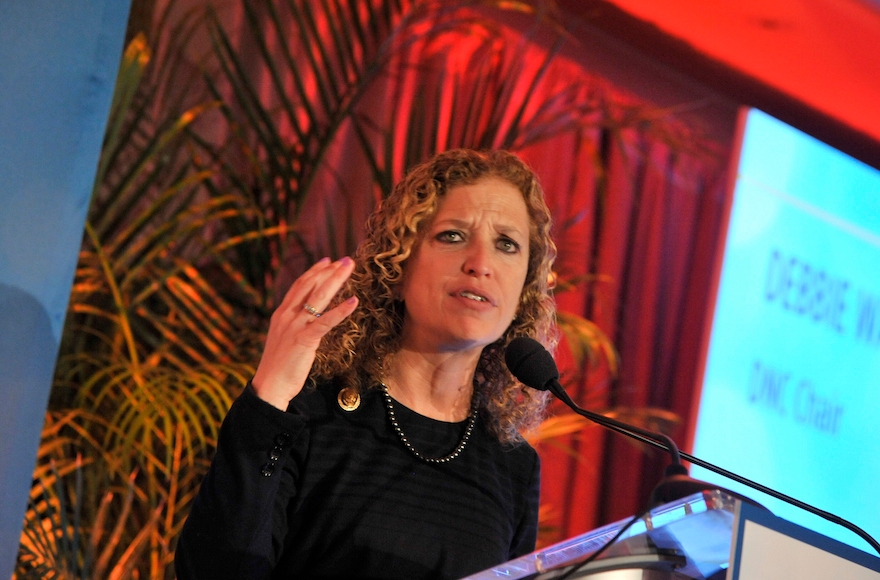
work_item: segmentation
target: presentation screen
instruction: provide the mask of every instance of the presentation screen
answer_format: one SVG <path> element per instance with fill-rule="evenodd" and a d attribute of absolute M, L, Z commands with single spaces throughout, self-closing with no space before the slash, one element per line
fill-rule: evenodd
<path fill-rule="evenodd" d="M 850 521 L 880 539 L 880 172 L 756 109 L 745 110 L 736 177 L 706 354 L 692 451 L 698 457 Z M 695 466 L 691 474 L 752 497 L 776 515 L 869 552 L 874 550 L 851 531 Z"/>

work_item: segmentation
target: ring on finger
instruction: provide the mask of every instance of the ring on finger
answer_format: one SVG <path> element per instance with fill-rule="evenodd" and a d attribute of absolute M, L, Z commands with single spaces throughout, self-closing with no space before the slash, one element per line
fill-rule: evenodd
<path fill-rule="evenodd" d="M 307 303 L 303 304 L 303 309 L 307 311 L 310 314 L 316 317 L 321 317 L 322 315 L 323 314 L 311 305 Z"/>

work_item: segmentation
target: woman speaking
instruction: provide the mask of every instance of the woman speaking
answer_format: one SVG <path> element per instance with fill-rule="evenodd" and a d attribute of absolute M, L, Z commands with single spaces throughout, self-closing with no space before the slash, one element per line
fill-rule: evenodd
<path fill-rule="evenodd" d="M 529 336 L 554 347 L 554 305 L 547 289 L 556 248 L 549 237 L 550 216 L 535 175 L 515 154 L 499 151 L 452 150 L 412 169 L 369 220 L 366 239 L 353 259 L 320 260 L 294 283 L 271 319 L 265 348 L 253 379 L 230 409 L 221 429 L 217 451 L 179 539 L 176 555 L 177 578 L 279 578 L 450 579 L 465 576 L 532 551 L 536 541 L 540 468 L 538 456 L 519 434 L 539 421 L 546 397 L 519 384 L 504 367 L 504 349 L 514 337 Z"/>

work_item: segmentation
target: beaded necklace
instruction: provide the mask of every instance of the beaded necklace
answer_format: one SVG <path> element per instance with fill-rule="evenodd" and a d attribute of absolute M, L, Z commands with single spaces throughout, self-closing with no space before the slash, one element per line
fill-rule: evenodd
<path fill-rule="evenodd" d="M 392 427 L 406 448 L 418 459 L 428 463 L 446 463 L 456 458 L 461 454 L 467 443 L 472 433 L 476 422 L 477 414 L 477 408 L 473 403 L 464 435 L 456 447 L 450 454 L 440 457 L 426 457 L 416 450 L 405 435 L 397 420 L 392 399 L 389 393 L 387 385 L 383 382 L 381 385 L 384 396 L 387 414 Z"/>

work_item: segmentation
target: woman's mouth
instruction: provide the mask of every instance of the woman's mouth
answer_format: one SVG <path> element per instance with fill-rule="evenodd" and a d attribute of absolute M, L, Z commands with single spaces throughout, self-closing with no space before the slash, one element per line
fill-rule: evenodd
<path fill-rule="evenodd" d="M 460 292 L 459 295 L 465 298 L 481 302 L 490 302 L 487 298 L 469 291 L 465 290 Z"/>

